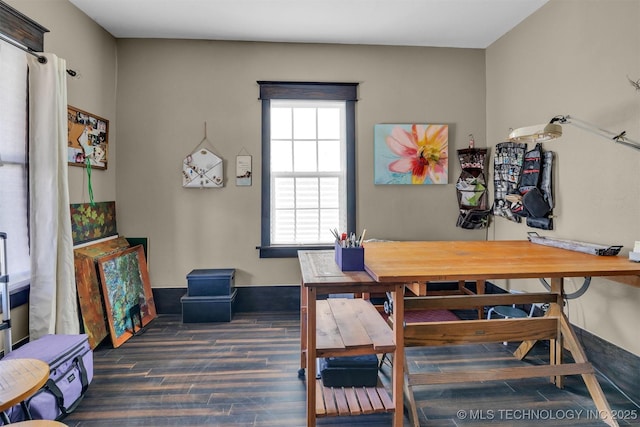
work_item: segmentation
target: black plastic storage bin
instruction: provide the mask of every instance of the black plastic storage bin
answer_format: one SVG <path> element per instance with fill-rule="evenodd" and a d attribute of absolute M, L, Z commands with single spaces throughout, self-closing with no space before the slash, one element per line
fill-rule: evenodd
<path fill-rule="evenodd" d="M 368 354 L 368 355 L 345 357 L 336 357 L 322 358 L 320 361 L 320 376 L 325 387 L 375 387 L 378 382 L 378 358 L 376 354 Z"/>
<path fill-rule="evenodd" d="M 186 276 L 187 280 L 187 293 L 189 297 L 196 296 L 229 296 L 233 293 L 235 285 L 234 284 L 235 269 L 194 269 Z"/>
<path fill-rule="evenodd" d="M 215 296 L 190 296 L 186 294 L 181 298 L 182 310 L 182 319 L 183 323 L 198 323 L 221 322 L 231 322 L 233 315 L 234 307 L 237 290 L 234 290 L 231 295 Z"/>

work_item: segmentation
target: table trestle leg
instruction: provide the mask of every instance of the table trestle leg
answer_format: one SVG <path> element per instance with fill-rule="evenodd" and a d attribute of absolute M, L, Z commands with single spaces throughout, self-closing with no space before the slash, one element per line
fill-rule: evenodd
<path fill-rule="evenodd" d="M 581 375 L 594 402 L 600 416 L 602 420 L 610 426 L 615 427 L 619 425 L 614 417 L 605 395 L 594 373 L 583 373 Z M 564 337 L 566 345 L 576 363 L 589 363 L 574 331 L 564 313 L 561 313 L 560 321 L 562 333 Z"/>

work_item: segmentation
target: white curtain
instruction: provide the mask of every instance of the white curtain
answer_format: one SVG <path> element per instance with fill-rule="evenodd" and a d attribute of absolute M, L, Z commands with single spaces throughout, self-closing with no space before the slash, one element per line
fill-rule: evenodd
<path fill-rule="evenodd" d="M 29 164 L 31 276 L 29 315 L 30 340 L 34 340 L 49 333 L 68 334 L 79 334 L 79 328 L 73 258 L 73 251 L 68 186 L 67 145 L 67 106 L 66 61 L 52 54 L 44 54 L 48 61 L 43 65 L 35 58 L 29 58 L 29 85 L 30 123 Z"/>

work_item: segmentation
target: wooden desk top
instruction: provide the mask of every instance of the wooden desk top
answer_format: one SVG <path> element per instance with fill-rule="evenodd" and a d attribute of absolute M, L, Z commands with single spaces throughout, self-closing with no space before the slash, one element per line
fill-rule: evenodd
<path fill-rule="evenodd" d="M 521 241 L 413 241 L 391 242 L 365 242 L 365 269 L 376 281 L 383 282 L 465 280 L 519 278 L 542 278 L 640 275 L 640 263 L 635 263 L 622 256 L 599 256 L 531 243 L 527 240 Z"/>
<path fill-rule="evenodd" d="M 343 272 L 336 263 L 334 257 L 335 255 L 333 250 L 324 250 L 322 251 L 299 251 L 298 255 L 301 269 L 302 281 L 304 285 L 312 284 L 318 286 L 327 286 L 343 284 L 369 284 L 374 285 L 378 283 L 373 279 L 364 271 L 355 271 Z"/>
<path fill-rule="evenodd" d="M 44 385 L 49 377 L 49 368 L 48 364 L 42 361 L 34 359 L 13 359 L 9 360 L 0 360 L 0 411 L 3 411 L 21 402 L 33 394 Z"/>

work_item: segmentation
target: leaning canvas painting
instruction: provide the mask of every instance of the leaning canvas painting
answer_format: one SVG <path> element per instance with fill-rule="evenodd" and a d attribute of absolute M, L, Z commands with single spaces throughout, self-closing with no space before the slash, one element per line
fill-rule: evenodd
<path fill-rule="evenodd" d="M 374 176 L 375 184 L 407 184 L 411 185 L 432 184 L 448 184 L 448 125 L 442 124 L 376 124 L 374 131 Z"/>
<path fill-rule="evenodd" d="M 99 258 L 98 262 L 108 323 L 112 340 L 113 346 L 118 347 L 157 316 L 143 247 L 139 245 L 134 247 Z M 141 317 L 137 320 L 134 311 L 138 311 Z"/>

